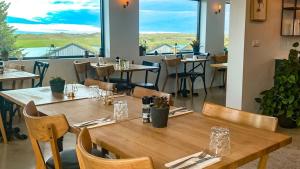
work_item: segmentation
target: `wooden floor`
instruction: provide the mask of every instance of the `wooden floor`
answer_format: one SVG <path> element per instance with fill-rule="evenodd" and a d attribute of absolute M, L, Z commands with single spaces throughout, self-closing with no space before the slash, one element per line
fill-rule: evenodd
<path fill-rule="evenodd" d="M 0 169 L 34 169 L 34 157 L 29 139 L 25 141 L 13 141 L 6 145 L 0 143 Z M 280 129 L 279 131 L 286 134 L 293 136 L 293 143 L 288 146 L 281 149 L 275 152 L 270 155 L 270 159 L 268 165 L 268 169 L 295 169 L 300 168 L 300 129 L 294 129 L 290 130 L 284 129 Z M 196 97 L 191 98 L 191 97 L 186 98 L 180 97 L 174 99 L 176 106 L 185 106 L 197 112 L 201 112 L 204 101 L 207 101 L 222 105 L 225 105 L 225 96 L 226 94 L 225 89 L 213 88 L 208 90 L 208 95 L 205 97 L 203 90 L 199 91 L 200 95 Z M 75 148 L 75 136 L 71 134 L 67 134 L 64 140 L 64 145 L 65 149 Z M 50 147 L 47 145 L 42 145 L 41 149 L 44 152 L 46 160 L 49 156 L 50 152 Z M 23 132 L 26 131 L 26 128 L 23 121 L 18 120 L 18 117 L 15 119 L 16 125 L 20 127 Z M 253 162 L 241 168 L 245 169 L 254 169 L 257 163 L 258 162 Z"/>

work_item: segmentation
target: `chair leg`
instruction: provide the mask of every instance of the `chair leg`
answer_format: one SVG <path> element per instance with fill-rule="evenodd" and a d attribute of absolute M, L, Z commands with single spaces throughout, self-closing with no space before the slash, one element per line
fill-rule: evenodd
<path fill-rule="evenodd" d="M 176 84 L 175 97 L 179 96 L 178 95 L 179 85 L 179 79 L 177 75 L 176 80 Z"/>
<path fill-rule="evenodd" d="M 210 88 L 211 88 L 215 79 L 216 71 L 216 69 L 214 69 L 213 77 L 212 78 Z"/>
<path fill-rule="evenodd" d="M 168 77 L 166 77 L 166 78 L 163 85 L 162 91 L 165 91 L 165 87 L 167 83 L 168 79 Z"/>
<path fill-rule="evenodd" d="M 261 157 L 258 165 L 258 169 L 266 169 L 267 165 L 268 157 L 268 155 L 265 155 Z"/>
<path fill-rule="evenodd" d="M 206 84 L 205 75 L 204 75 L 202 76 L 201 76 L 203 83 L 204 89 L 207 96 L 207 91 Z"/>

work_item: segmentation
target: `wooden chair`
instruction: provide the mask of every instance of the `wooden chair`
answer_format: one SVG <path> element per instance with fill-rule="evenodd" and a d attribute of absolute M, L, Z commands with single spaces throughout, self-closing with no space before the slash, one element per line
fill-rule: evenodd
<path fill-rule="evenodd" d="M 105 159 L 94 156 L 91 154 L 92 144 L 91 138 L 89 133 L 87 129 L 85 128 L 84 128 L 79 135 L 77 143 L 76 150 L 80 166 L 81 169 L 154 169 L 153 166 L 151 158 L 147 157 L 144 157 L 132 159 Z"/>
<path fill-rule="evenodd" d="M 31 100 L 25 107 L 23 112 L 26 124 L 28 130 L 28 134 L 32 145 L 35 156 L 36 162 L 36 169 L 61 169 L 66 168 L 75 169 L 79 169 L 79 166 L 75 150 L 69 150 L 63 151 L 59 153 L 57 140 L 66 134 L 69 129 L 69 125 L 64 115 L 48 116 L 42 116 L 40 112 L 37 111 L 35 104 Z M 45 162 L 39 144 L 40 141 L 45 142 L 49 142 L 51 147 L 52 157 Z"/>
<path fill-rule="evenodd" d="M 108 65 L 110 66 L 97 67 L 96 69 L 96 73 L 99 79 L 102 78 L 103 78 L 104 81 L 109 82 L 110 82 L 110 77 L 115 71 L 114 66 L 112 65 Z"/>
<path fill-rule="evenodd" d="M 103 82 L 98 80 L 88 79 L 86 79 L 84 83 L 85 86 L 90 86 L 95 85 L 99 86 L 99 88 L 107 91 L 111 91 L 116 92 L 116 84 L 114 83 Z"/>
<path fill-rule="evenodd" d="M 174 102 L 173 102 L 171 94 L 161 92 L 154 90 L 149 89 L 137 86 L 136 88 L 135 86 L 133 93 L 133 97 L 140 98 L 141 98 L 145 96 L 152 96 L 163 97 L 167 97 L 167 98 L 171 107 L 172 106 L 174 105 Z"/>
<path fill-rule="evenodd" d="M 154 89 L 158 91 L 159 91 L 158 83 L 159 81 L 161 67 L 160 63 L 156 63 L 145 61 L 143 61 L 142 65 L 149 66 L 150 66 L 158 67 L 158 69 L 152 70 L 147 70 L 145 76 L 145 81 L 141 83 L 136 83 L 133 85 L 138 86 L 150 89 Z M 156 74 L 156 78 L 155 83 L 149 83 L 148 80 L 148 75 L 149 73 L 153 73 Z"/>
<path fill-rule="evenodd" d="M 0 130 L 3 140 L 4 144 L 7 144 L 8 140 L 7 139 L 6 133 L 3 123 L 3 121 L 1 113 L 0 114 Z"/>
<path fill-rule="evenodd" d="M 175 89 L 176 89 L 175 94 L 177 97 L 177 94 L 179 90 L 179 79 L 183 79 L 188 78 L 190 83 L 189 83 L 191 87 L 192 82 L 191 81 L 190 76 L 189 74 L 181 73 L 179 71 L 179 66 L 181 62 L 181 60 L 180 58 L 176 58 L 174 59 L 163 59 L 164 64 L 165 62 L 166 68 L 166 77 L 163 86 L 162 91 L 165 91 L 165 87 L 169 79 L 170 78 L 171 78 L 175 79 L 176 83 L 176 85 Z M 170 73 L 170 69 L 175 69 L 175 73 Z"/>
<path fill-rule="evenodd" d="M 226 81 L 226 77 L 225 77 L 227 69 L 228 68 L 224 68 L 220 67 L 222 68 L 215 67 L 217 68 L 213 68 L 213 75 L 210 87 L 212 87 L 213 83 L 215 79 L 216 74 L 217 72 L 221 72 L 223 77 L 223 84 L 225 87 Z M 212 56 L 211 58 L 212 62 L 216 64 L 221 63 L 227 63 L 228 59 L 228 56 L 227 55 L 224 55 L 220 56 Z"/>
<path fill-rule="evenodd" d="M 205 102 L 204 105 L 202 113 L 206 116 L 216 118 L 243 125 L 275 132 L 277 127 L 278 121 L 279 120 L 275 117 L 266 116 L 258 114 L 237 110 L 214 104 Z M 268 155 L 264 155 L 260 160 L 258 167 L 260 169 L 265 169 L 267 163 Z"/>
<path fill-rule="evenodd" d="M 88 77 L 88 73 L 90 72 L 91 68 L 90 62 L 84 62 L 74 61 L 73 63 L 76 75 L 77 81 L 78 83 L 83 84 L 86 78 L 87 79 Z"/>

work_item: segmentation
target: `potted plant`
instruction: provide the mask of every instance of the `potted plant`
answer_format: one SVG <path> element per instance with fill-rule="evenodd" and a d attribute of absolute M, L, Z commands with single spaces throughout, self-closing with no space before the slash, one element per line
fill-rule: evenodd
<path fill-rule="evenodd" d="M 152 126 L 156 128 L 162 128 L 167 127 L 169 112 L 170 107 L 168 101 L 169 100 L 165 97 L 155 97 L 154 99 L 154 103 L 152 107 L 150 109 L 151 116 L 152 122 Z"/>
<path fill-rule="evenodd" d="M 193 40 L 191 44 L 190 45 L 192 46 L 194 55 L 198 55 L 200 50 L 200 42 L 197 40 Z"/>
<path fill-rule="evenodd" d="M 263 114 L 266 115 L 278 117 L 279 121 L 279 125 L 285 128 L 294 128 L 300 125 L 300 68 L 299 51 L 296 49 L 299 45 L 299 43 L 294 43 L 293 46 L 295 48 L 290 50 L 288 61 L 283 59 L 276 69 L 274 87 L 261 93 L 261 97 L 254 99 L 260 104 L 260 108 Z"/>
<path fill-rule="evenodd" d="M 49 83 L 50 83 L 50 86 L 52 93 L 64 93 L 65 82 L 66 81 L 59 77 L 55 77 L 57 78 L 52 78 Z"/>
<path fill-rule="evenodd" d="M 139 55 L 141 56 L 145 56 L 146 54 L 147 47 L 147 43 L 145 40 L 144 43 L 140 44 L 139 49 Z"/>

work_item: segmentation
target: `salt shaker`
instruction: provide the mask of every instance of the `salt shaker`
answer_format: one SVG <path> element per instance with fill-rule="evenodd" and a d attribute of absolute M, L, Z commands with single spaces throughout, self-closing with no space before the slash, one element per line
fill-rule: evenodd
<path fill-rule="evenodd" d="M 150 123 L 150 98 L 148 96 L 144 96 L 142 99 L 142 104 L 143 102 L 142 109 L 142 115 L 143 123 Z"/>

